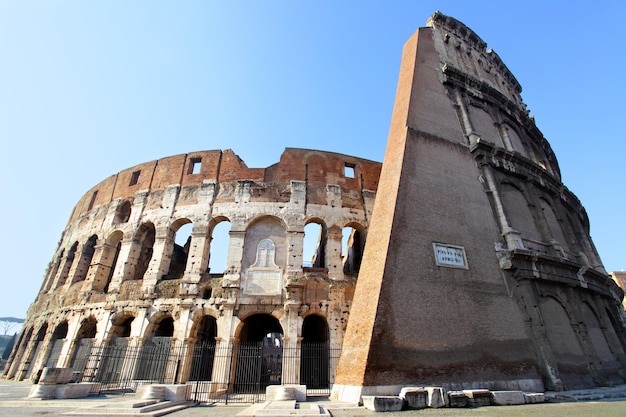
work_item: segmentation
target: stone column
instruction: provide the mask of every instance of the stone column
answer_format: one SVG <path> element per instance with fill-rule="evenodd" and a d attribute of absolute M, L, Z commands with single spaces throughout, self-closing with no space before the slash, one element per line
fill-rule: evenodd
<path fill-rule="evenodd" d="M 208 236 L 208 228 L 205 224 L 204 226 L 195 225 L 191 234 L 191 239 L 186 267 L 180 287 L 180 295 L 198 295 L 198 285 L 208 264 L 209 256 L 210 240 Z"/>
<path fill-rule="evenodd" d="M 83 290 L 88 291 L 92 290 L 100 292 L 103 291 L 110 273 L 113 262 L 115 259 L 116 246 L 108 245 L 104 239 L 99 239 L 97 244 L 94 248 L 94 253 L 92 259 L 91 266 L 84 285 Z"/>
<path fill-rule="evenodd" d="M 140 250 L 141 245 L 131 237 L 127 239 L 122 240 L 122 244 L 118 255 L 118 259 L 109 284 L 108 293 L 118 293 L 125 278 L 128 279 L 132 279 L 132 275 L 137 265 L 137 257 L 136 253 Z"/>
<path fill-rule="evenodd" d="M 143 291 L 147 294 L 152 294 L 156 284 L 163 275 L 167 274 L 170 264 L 174 241 L 170 227 L 163 226 L 156 229 L 155 242 L 153 246 L 153 255 L 147 270 L 143 278 Z"/>
<path fill-rule="evenodd" d="M 328 228 L 327 235 L 328 272 L 329 278 L 335 280 L 341 280 L 344 278 L 342 252 L 342 228 L 336 225 L 333 225 Z"/>

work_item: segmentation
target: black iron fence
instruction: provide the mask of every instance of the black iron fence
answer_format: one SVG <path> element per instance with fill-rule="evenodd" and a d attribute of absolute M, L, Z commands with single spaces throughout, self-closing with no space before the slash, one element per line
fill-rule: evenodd
<path fill-rule="evenodd" d="M 260 342 L 234 344 L 211 341 L 188 343 L 157 337 L 141 341 L 119 338 L 100 343 L 92 343 L 92 339 L 82 339 L 75 345 L 71 365 L 74 370 L 74 381 L 93 382 L 99 392 L 133 392 L 142 384 L 187 384 L 187 400 L 199 402 L 260 402 L 265 400 L 265 392 L 268 385 L 293 384 L 307 385 L 307 396 L 328 396 L 333 385 L 336 366 L 341 350 L 340 346 L 333 346 L 326 342 L 312 343 L 302 342 L 300 346 L 275 346 L 264 341 Z"/>

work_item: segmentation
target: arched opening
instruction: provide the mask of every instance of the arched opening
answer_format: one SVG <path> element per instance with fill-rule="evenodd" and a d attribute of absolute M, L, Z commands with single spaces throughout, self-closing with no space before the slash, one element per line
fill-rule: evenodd
<path fill-rule="evenodd" d="M 187 219 L 181 219 L 172 226 L 175 228 L 179 225 L 177 224 L 184 223 L 176 229 L 175 234 L 174 242 L 172 250 L 168 272 L 162 279 L 180 279 L 183 275 L 186 267 L 191 241 L 191 234 L 193 226 Z"/>
<path fill-rule="evenodd" d="M 313 220 L 305 226 L 304 230 L 303 251 L 303 262 L 302 266 L 306 268 L 326 268 L 327 264 L 326 259 L 327 231 L 326 226 L 320 221 Z"/>
<path fill-rule="evenodd" d="M 343 272 L 347 275 L 353 275 L 359 272 L 362 259 L 365 242 L 362 231 L 362 229 L 352 225 L 348 225 L 342 229 L 342 252 Z"/>
<path fill-rule="evenodd" d="M 117 207 L 115 217 L 113 223 L 116 224 L 126 223 L 130 219 L 131 211 L 131 203 L 128 201 L 124 201 Z"/>
<path fill-rule="evenodd" d="M 307 390 L 322 389 L 326 389 L 330 388 L 329 337 L 329 329 L 325 318 L 318 315 L 308 315 L 304 320 L 302 330 L 301 359 L 300 366 L 300 383 L 307 386 Z"/>
<path fill-rule="evenodd" d="M 569 316 L 562 304 L 552 297 L 543 297 L 540 304 L 540 308 L 545 326 L 545 330 L 553 357 L 555 359 L 560 378 L 562 381 L 566 390 L 575 389 L 580 389 L 594 385 L 593 378 L 589 372 L 588 362 L 580 343 L 578 337 L 571 324 Z"/>
<path fill-rule="evenodd" d="M 209 260 L 208 267 L 207 269 L 211 276 L 223 276 L 224 272 L 226 269 L 226 264 L 230 239 L 230 233 L 231 225 L 229 221 L 222 218 L 212 229 L 211 234 Z"/>
<path fill-rule="evenodd" d="M 277 319 L 268 314 L 255 314 L 245 319 L 239 336 L 240 341 L 237 352 L 234 388 L 237 393 L 263 393 L 268 385 L 281 384 L 283 347 L 282 339 L 283 331 Z"/>
<path fill-rule="evenodd" d="M 32 351 L 30 357 L 24 362 L 29 364 L 25 377 L 26 379 L 30 379 L 33 371 L 36 360 L 39 356 L 39 355 L 42 350 L 44 345 L 43 342 L 48 328 L 48 324 L 44 323 L 40 328 L 38 332 L 35 340 L 36 346 L 34 350 Z"/>
<path fill-rule="evenodd" d="M 70 362 L 70 366 L 73 370 L 73 382 L 81 382 L 93 344 L 94 339 L 97 331 L 97 322 L 94 317 L 90 317 L 83 320 L 77 334 L 77 339 L 75 345 L 73 354 Z"/>
<path fill-rule="evenodd" d="M 75 273 L 72 280 L 72 283 L 83 281 L 86 279 L 93 257 L 95 251 L 95 247 L 98 238 L 97 235 L 92 235 L 85 243 L 83 246 Z"/>
<path fill-rule="evenodd" d="M 108 293 L 110 284 L 114 275 L 121 249 L 123 234 L 119 231 L 115 231 L 109 238 L 105 244 L 102 257 L 102 262 L 105 267 L 107 263 L 110 263 L 105 282 L 104 283 L 98 282 L 94 283 L 94 290 L 100 290 L 104 293 Z"/>
<path fill-rule="evenodd" d="M 155 240 L 156 233 L 154 225 L 151 223 L 143 223 L 138 230 L 137 242 L 139 245 L 139 249 L 135 268 L 135 272 L 133 275 L 133 279 L 138 280 L 143 279 L 143 277 L 148 268 L 153 252 L 153 247 Z"/>
<path fill-rule="evenodd" d="M 46 362 L 46 367 L 55 367 L 59 359 L 62 348 L 66 337 L 67 337 L 68 325 L 67 321 L 63 321 L 63 322 L 59 324 L 53 332 L 51 340 L 52 344 L 51 349 Z"/>
<path fill-rule="evenodd" d="M 108 333 L 110 339 L 106 344 L 100 356 L 100 363 L 88 364 L 88 369 L 85 370 L 85 375 L 89 375 L 96 382 L 101 382 L 109 384 L 113 386 L 119 386 L 119 382 L 123 377 L 125 363 L 127 368 L 131 366 L 127 361 L 128 342 L 131 332 L 131 325 L 135 317 L 124 315 L 113 319 L 111 327 Z"/>
<path fill-rule="evenodd" d="M 12 378 L 15 374 L 13 370 L 16 364 L 21 364 L 22 359 L 27 347 L 33 336 L 34 329 L 35 328 L 31 327 L 26 331 L 21 332 L 18 340 L 15 344 L 12 351 L 13 355 L 10 368 L 5 368 L 4 374 L 7 375 L 7 378 Z"/>
<path fill-rule="evenodd" d="M 68 251 L 67 257 L 66 257 L 64 265 L 59 277 L 57 288 L 64 285 L 66 281 L 70 271 L 75 258 L 76 253 L 78 246 L 78 242 L 74 242 Z"/>
<path fill-rule="evenodd" d="M 211 316 L 203 316 L 197 325 L 195 331 L 195 336 L 196 340 L 195 344 L 190 373 L 189 380 L 198 381 L 208 381 L 212 379 L 213 367 L 214 363 L 217 331 L 217 326 L 216 319 Z"/>
<path fill-rule="evenodd" d="M 172 338 L 174 331 L 174 321 L 171 316 L 167 316 L 157 322 L 153 330 L 153 337 L 146 338 L 143 342 L 140 352 L 139 360 L 135 369 L 135 379 L 140 380 L 149 380 L 163 383 L 168 369 L 168 361 L 172 344 Z"/>

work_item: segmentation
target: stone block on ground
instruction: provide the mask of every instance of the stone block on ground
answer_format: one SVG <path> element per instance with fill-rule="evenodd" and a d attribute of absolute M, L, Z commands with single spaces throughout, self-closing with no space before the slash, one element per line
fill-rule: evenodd
<path fill-rule="evenodd" d="M 447 404 L 448 398 L 447 400 L 446 390 L 442 387 L 425 387 L 424 389 L 427 391 L 428 395 L 427 403 L 428 407 L 434 408 L 438 408 L 445 407 Z"/>
<path fill-rule="evenodd" d="M 151 385 L 142 385 L 138 386 L 135 394 L 137 398 L 144 399 L 153 399 L 162 401 L 165 400 L 165 389 L 163 385 L 149 384 Z"/>
<path fill-rule="evenodd" d="M 403 399 L 398 396 L 363 396 L 363 406 L 367 409 L 378 412 L 397 411 L 401 411 L 403 404 Z"/>
<path fill-rule="evenodd" d="M 525 403 L 524 394 L 522 391 L 491 391 L 491 404 L 496 405 L 520 405 Z"/>
<path fill-rule="evenodd" d="M 543 393 L 524 393 L 524 397 L 525 401 L 526 404 L 530 404 L 541 403 L 545 402 L 545 394 Z"/>
<path fill-rule="evenodd" d="M 411 409 L 421 409 L 427 407 L 428 394 L 426 390 L 422 387 L 403 387 L 399 395 L 404 401 L 404 407 Z"/>
<path fill-rule="evenodd" d="M 306 393 L 306 385 L 292 384 L 286 384 L 284 385 L 271 385 L 267 386 L 266 391 L 266 401 L 280 401 L 295 400 L 299 402 L 304 402 L 307 400 Z"/>
<path fill-rule="evenodd" d="M 92 389 L 93 384 L 89 383 L 71 383 L 69 384 L 57 384 L 55 392 L 55 398 L 60 399 L 71 399 L 84 398 L 88 397 Z"/>
<path fill-rule="evenodd" d="M 468 399 L 468 405 L 471 407 L 476 407 L 487 406 L 491 405 L 491 394 L 490 390 L 484 389 L 474 389 L 470 390 L 463 390 L 463 392 Z"/>
<path fill-rule="evenodd" d="M 450 407 L 459 408 L 467 407 L 468 405 L 468 400 L 467 396 L 462 392 L 464 391 L 449 391 L 448 394 L 449 405 Z"/>

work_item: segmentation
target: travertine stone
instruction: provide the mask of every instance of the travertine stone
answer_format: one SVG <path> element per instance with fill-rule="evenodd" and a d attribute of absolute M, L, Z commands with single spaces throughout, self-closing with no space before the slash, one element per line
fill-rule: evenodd
<path fill-rule="evenodd" d="M 367 409 L 378 412 L 398 411 L 402 410 L 403 403 L 403 399 L 397 396 L 363 396 L 363 406 Z"/>

